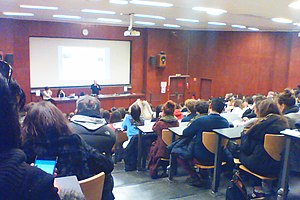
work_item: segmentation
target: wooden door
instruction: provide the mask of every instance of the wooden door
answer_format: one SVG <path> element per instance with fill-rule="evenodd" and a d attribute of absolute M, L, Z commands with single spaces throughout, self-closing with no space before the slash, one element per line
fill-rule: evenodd
<path fill-rule="evenodd" d="M 170 78 L 169 93 L 169 99 L 174 101 L 175 102 L 179 104 L 185 101 L 185 97 L 186 83 L 186 77 L 172 77 Z"/>
<path fill-rule="evenodd" d="M 210 99 L 211 97 L 211 90 L 212 80 L 210 79 L 200 79 L 200 98 L 206 100 Z"/>

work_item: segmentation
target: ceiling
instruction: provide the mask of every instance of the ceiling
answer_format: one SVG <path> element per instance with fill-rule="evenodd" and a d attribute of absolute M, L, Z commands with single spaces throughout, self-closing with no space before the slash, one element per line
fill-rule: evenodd
<path fill-rule="evenodd" d="M 129 13 L 153 15 L 165 17 L 165 20 L 157 19 L 142 18 L 134 16 L 134 21 L 152 22 L 156 25 L 149 26 L 134 24 L 133 27 L 162 28 L 166 28 L 163 24 L 172 24 L 181 26 L 173 29 L 194 30 L 215 30 L 238 31 L 249 31 L 248 27 L 252 27 L 257 28 L 261 31 L 300 31 L 300 27 L 292 24 L 295 23 L 300 23 L 300 8 L 299 10 L 288 7 L 288 5 L 297 0 L 154 0 L 160 2 L 172 3 L 174 6 L 165 8 L 132 4 L 122 5 L 109 3 L 109 0 L 19 0 L 0 0 L 0 18 L 11 18 L 29 20 L 56 21 L 76 23 L 103 24 L 117 26 L 129 26 Z M 224 9 L 227 13 L 217 16 L 209 15 L 205 12 L 197 11 L 191 8 L 196 6 Z M 20 8 L 20 4 L 42 6 L 54 6 L 59 8 L 56 10 L 40 10 Z M 82 13 L 80 9 L 89 9 L 109 11 L 115 11 L 115 15 Z M 3 12 L 20 12 L 33 13 L 34 16 L 23 17 L 9 16 L 4 15 Z M 290 18 L 294 23 L 286 24 L 279 23 L 270 20 L 275 17 Z M 63 15 L 81 16 L 81 19 L 63 19 L 53 18 L 54 14 Z M 121 22 L 115 23 L 103 23 L 96 18 L 110 18 L 123 20 Z M 196 19 L 200 21 L 196 23 L 177 21 L 176 18 L 181 18 Z M 209 25 L 208 22 L 222 22 L 227 24 L 224 26 Z M 248 28 L 244 29 L 233 28 L 231 25 L 243 25 Z M 126 15 L 121 15 L 122 12 Z"/>

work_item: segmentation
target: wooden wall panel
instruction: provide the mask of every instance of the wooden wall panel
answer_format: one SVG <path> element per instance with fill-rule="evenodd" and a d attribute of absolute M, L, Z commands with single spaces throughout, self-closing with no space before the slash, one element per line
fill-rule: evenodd
<path fill-rule="evenodd" d="M 6 53 L 13 53 L 15 60 L 14 66 L 15 70 L 14 75 L 30 98 L 29 55 L 29 36 L 35 36 L 103 39 L 132 40 L 132 91 L 138 93 L 145 93 L 146 99 L 151 101 L 154 106 L 164 102 L 168 99 L 168 94 L 160 94 L 160 81 L 168 81 L 169 75 L 182 74 L 190 75 L 187 97 L 195 94 L 199 98 L 200 92 L 200 79 L 212 79 L 212 97 L 222 96 L 228 92 L 238 93 L 247 95 L 257 93 L 265 94 L 270 90 L 279 91 L 286 87 L 294 87 L 299 84 L 300 76 L 298 72 L 300 64 L 300 41 L 296 33 L 246 32 L 186 31 L 155 29 L 140 29 L 142 37 L 124 37 L 123 33 L 127 27 L 117 27 L 86 24 L 64 23 L 0 19 L 0 49 Z M 163 50 L 167 56 L 167 67 L 162 70 L 149 64 L 149 56 L 156 55 Z M 102 92 L 106 94 L 113 93 L 119 93 L 123 91 L 123 87 L 105 87 Z M 89 93 L 89 88 L 69 88 L 65 91 L 78 93 L 82 91 Z M 80 34 L 83 28 L 89 29 L 89 34 L 86 38 Z"/>

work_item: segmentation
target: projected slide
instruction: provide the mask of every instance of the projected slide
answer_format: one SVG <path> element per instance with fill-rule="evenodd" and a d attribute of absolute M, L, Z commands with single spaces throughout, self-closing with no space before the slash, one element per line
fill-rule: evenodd
<path fill-rule="evenodd" d="M 125 41 L 103 40 L 81 39 L 51 38 L 34 37 L 30 37 L 29 41 L 30 49 L 30 82 L 31 88 L 42 88 L 46 86 L 53 87 L 63 87 L 86 86 L 90 86 L 95 79 L 100 85 L 126 85 L 130 84 L 131 64 L 131 41 Z"/>
<path fill-rule="evenodd" d="M 110 59 L 109 48 L 101 48 L 79 47 L 74 47 L 58 46 L 59 70 L 59 79 L 69 81 L 83 80 L 85 81 L 98 80 L 101 82 L 111 79 L 110 74 Z"/>

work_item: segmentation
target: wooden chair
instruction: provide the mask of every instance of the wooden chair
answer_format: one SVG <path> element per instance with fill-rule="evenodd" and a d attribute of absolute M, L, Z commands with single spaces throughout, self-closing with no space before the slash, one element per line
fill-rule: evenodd
<path fill-rule="evenodd" d="M 211 153 L 215 154 L 216 150 L 217 137 L 216 133 L 212 132 L 203 132 L 202 135 L 202 140 L 203 144 Z M 197 163 L 193 165 L 195 168 L 206 169 L 213 169 L 214 167 L 214 165 L 205 165 Z M 221 146 L 223 147 L 227 145 L 228 140 L 224 138 L 222 138 Z M 224 165 L 227 163 L 223 162 L 222 161 L 222 165 Z"/>
<path fill-rule="evenodd" d="M 104 184 L 105 174 L 106 173 L 102 172 L 92 177 L 79 181 L 80 186 L 84 195 L 86 200 L 101 200 L 102 196 L 103 188 Z"/>
<path fill-rule="evenodd" d="M 173 134 L 170 130 L 166 129 L 163 129 L 162 132 L 162 139 L 165 143 L 167 146 L 171 144 L 172 144 L 172 134 Z M 161 158 L 161 160 L 165 161 L 169 161 L 169 159 L 165 158 Z"/>
<path fill-rule="evenodd" d="M 274 160 L 279 161 L 281 160 L 281 154 L 284 148 L 285 144 L 285 137 L 284 135 L 272 134 L 266 134 L 265 137 L 264 144 L 264 148 L 266 151 Z M 253 175 L 261 179 L 262 180 L 275 180 L 279 177 L 268 177 L 257 174 L 251 171 L 244 166 L 240 164 L 239 168 L 244 171 Z"/>
<path fill-rule="evenodd" d="M 118 163 L 118 159 L 121 149 L 123 148 L 122 145 L 124 142 L 128 140 L 128 137 L 126 131 L 122 131 L 117 129 L 115 130 L 116 136 L 116 142 L 114 146 L 113 145 L 113 150 L 115 153 L 114 161 L 116 165 L 117 161 Z"/>

